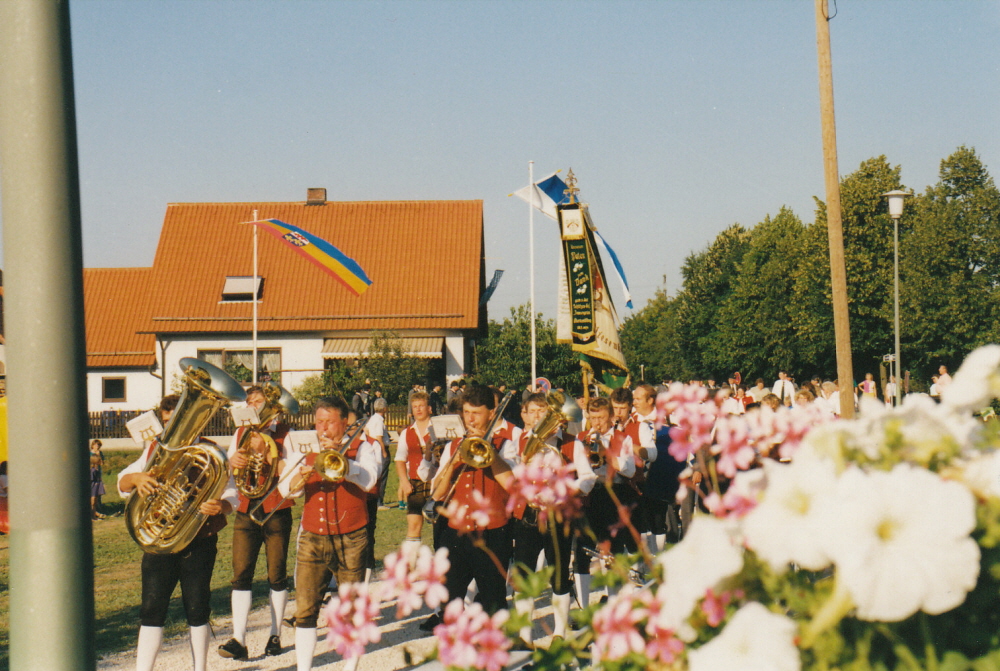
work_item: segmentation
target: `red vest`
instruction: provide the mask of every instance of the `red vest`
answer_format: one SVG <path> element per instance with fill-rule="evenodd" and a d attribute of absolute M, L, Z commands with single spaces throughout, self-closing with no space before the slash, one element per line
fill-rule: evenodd
<path fill-rule="evenodd" d="M 562 434 L 561 440 L 558 444 L 558 449 L 566 463 L 572 465 L 574 462 L 574 453 L 576 441 L 575 436 L 567 434 Z M 512 512 L 512 516 L 518 519 L 523 519 L 527 504 L 522 499 Z M 528 437 L 528 432 L 524 431 L 520 439 L 518 447 L 518 453 L 522 456 Z"/>
<path fill-rule="evenodd" d="M 276 509 L 291 508 L 295 502 L 290 498 L 283 501 L 283 497 L 275 487 L 264 500 L 263 509 L 264 513 L 269 513 Z M 273 432 L 268 432 L 279 448 L 279 459 L 287 459 L 287 453 L 284 447 L 284 442 L 290 428 L 287 424 L 279 423 Z M 238 512 L 247 513 L 250 507 L 250 500 L 241 493 L 238 493 L 239 501 Z M 246 429 L 241 426 L 234 439 L 238 442 L 243 436 Z"/>
<path fill-rule="evenodd" d="M 421 443 L 415 423 L 404 430 L 403 434 L 400 436 L 399 441 L 405 445 L 407 449 L 407 460 L 406 458 L 408 476 L 411 480 L 419 478 L 417 471 L 423 459 L 423 447 Z M 430 439 L 426 435 L 425 440 Z"/>
<path fill-rule="evenodd" d="M 613 478 L 617 473 L 617 469 L 614 464 L 614 458 L 621 457 L 623 450 L 623 443 L 626 434 L 616 429 L 612 434 L 608 446 L 605 447 L 605 468 L 606 474 L 604 478 L 598 479 L 607 480 Z M 586 449 L 589 443 L 591 432 L 587 431 L 582 431 L 577 437 Z"/>
<path fill-rule="evenodd" d="M 346 534 L 366 526 L 368 522 L 367 500 L 368 494 L 355 484 L 346 480 L 339 483 L 334 483 L 324 479 L 318 473 L 311 473 L 305 484 L 305 503 L 302 515 L 302 528 L 312 533 L 325 536 Z M 356 457 L 360 441 L 356 440 L 347 450 L 344 456 L 351 460 Z M 316 452 L 305 455 L 304 465 L 311 466 L 315 463 Z"/>
<path fill-rule="evenodd" d="M 479 491 L 489 503 L 489 522 L 485 528 L 489 530 L 500 528 L 506 524 L 508 520 L 506 509 L 508 495 L 506 491 L 494 478 L 492 468 L 474 469 L 459 464 L 456 468 L 462 471 L 458 477 L 453 498 L 459 505 L 468 506 L 472 503 L 472 491 Z M 469 519 L 464 526 L 460 527 L 453 520 L 449 518 L 449 527 L 461 531 L 474 531 L 477 526 Z M 495 449 L 499 450 L 505 439 L 501 439 L 494 434 L 493 444 Z M 453 453 L 461 442 L 461 438 L 451 442 L 451 449 Z M 498 453 L 496 458 L 502 458 Z"/>
<path fill-rule="evenodd" d="M 637 448 L 641 447 L 640 438 L 640 422 L 635 414 L 632 413 L 622 429 L 616 429 L 616 433 L 622 433 L 631 438 L 635 463 L 635 473 L 631 479 L 634 483 L 641 483 L 645 481 L 645 461 L 638 455 Z"/>

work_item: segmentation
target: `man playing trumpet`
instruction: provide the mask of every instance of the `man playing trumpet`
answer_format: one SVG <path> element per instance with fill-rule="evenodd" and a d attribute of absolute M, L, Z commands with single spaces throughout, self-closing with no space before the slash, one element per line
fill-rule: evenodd
<path fill-rule="evenodd" d="M 316 403 L 315 424 L 321 452 L 307 454 L 297 474 L 291 477 L 289 488 L 296 496 L 304 493 L 305 499 L 297 550 L 296 581 L 296 646 L 297 671 L 311 670 L 317 638 L 317 622 L 323 591 L 333 574 L 339 585 L 363 581 L 367 554 L 368 495 L 377 486 L 382 457 L 379 447 L 359 436 L 347 445 L 343 444 L 350 409 L 342 399 L 324 398 Z M 340 453 L 344 460 L 329 458 L 334 452 Z M 339 462 L 340 468 L 335 469 L 326 467 Z"/>
<path fill-rule="evenodd" d="M 286 564 L 292 521 L 292 501 L 281 497 L 275 486 L 265 483 L 271 489 L 261 497 L 250 499 L 241 490 L 234 525 L 232 547 L 233 574 L 231 599 L 233 618 L 233 637 L 219 648 L 219 654 L 225 658 L 246 659 L 248 655 L 245 638 L 248 619 L 252 604 L 252 585 L 256 563 L 262 544 L 265 549 L 268 574 L 271 627 L 264 653 L 267 657 L 281 653 L 280 628 L 288 598 Z M 275 481 L 281 476 L 286 457 L 284 443 L 289 427 L 276 415 L 267 426 L 259 429 L 240 427 L 233 436 L 228 453 L 229 463 L 234 475 L 247 469 L 251 459 L 263 461 L 262 469 L 272 474 L 269 479 Z M 247 390 L 247 405 L 260 412 L 267 402 L 263 387 L 253 386 Z M 270 515 L 263 526 L 248 513 L 255 509 L 258 520 Z"/>

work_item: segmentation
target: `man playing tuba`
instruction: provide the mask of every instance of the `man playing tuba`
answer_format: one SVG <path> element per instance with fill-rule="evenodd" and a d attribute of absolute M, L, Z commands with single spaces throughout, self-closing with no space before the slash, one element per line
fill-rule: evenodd
<path fill-rule="evenodd" d="M 292 499 L 284 499 L 270 483 L 280 477 L 286 456 L 284 444 L 289 428 L 277 413 L 266 426 L 256 429 L 245 427 L 238 428 L 231 442 L 228 453 L 230 467 L 234 473 L 263 472 L 268 474 L 261 484 L 266 491 L 252 500 L 241 490 L 235 518 L 232 545 L 233 574 L 231 599 L 233 618 L 233 637 L 218 649 L 222 658 L 247 659 L 246 634 L 247 623 L 252 604 L 252 585 L 256 563 L 262 544 L 265 549 L 268 574 L 271 627 L 264 653 L 267 657 L 281 653 L 280 628 L 288 599 L 286 564 L 292 521 Z M 268 401 L 262 386 L 253 386 L 247 389 L 247 405 L 261 413 Z M 255 509 L 263 496 L 263 504 L 257 512 L 260 520 L 274 511 L 263 525 L 251 518 L 250 511 Z M 259 464 L 258 468 L 247 469 L 252 459 Z"/>
<path fill-rule="evenodd" d="M 359 436 L 348 445 L 343 445 L 349 411 L 347 404 L 342 399 L 324 398 L 317 402 L 315 409 L 315 426 L 322 452 L 307 454 L 298 474 L 291 476 L 290 491 L 305 496 L 297 553 L 296 578 L 296 624 L 295 645 L 298 671 L 310 670 L 317 641 L 317 622 L 323 591 L 333 574 L 340 586 L 363 581 L 367 554 L 368 495 L 378 484 L 382 455 L 379 447 Z M 327 468 L 323 464 L 328 462 L 337 468 Z M 338 458 L 327 460 L 329 454 Z"/>
<path fill-rule="evenodd" d="M 141 565 L 142 597 L 136 667 L 137 671 L 152 671 L 161 643 L 170 597 L 179 581 L 189 632 L 195 671 L 205 671 L 211 630 L 209 626 L 211 582 L 217 551 L 217 534 L 226 524 L 225 516 L 232 512 L 237 502 L 237 491 L 231 476 L 220 498 L 207 500 L 200 505 L 199 511 L 209 517 L 191 542 L 171 553 L 144 552 Z M 144 471 L 147 462 L 157 448 L 159 441 L 153 440 L 143 451 L 137 460 L 121 471 L 118 477 L 119 496 L 127 500 L 134 492 L 148 498 L 160 485 L 154 476 Z M 168 423 L 178 403 L 178 395 L 164 397 L 157 409 L 164 426 Z"/>

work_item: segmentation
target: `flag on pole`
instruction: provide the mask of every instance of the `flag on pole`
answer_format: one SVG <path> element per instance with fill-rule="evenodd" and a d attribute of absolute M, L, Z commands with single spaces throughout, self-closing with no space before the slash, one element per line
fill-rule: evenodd
<path fill-rule="evenodd" d="M 248 222 L 265 230 L 294 249 L 300 254 L 336 279 L 355 295 L 360 296 L 372 283 L 363 270 L 354 260 L 344 254 L 332 244 L 295 226 L 275 219 Z"/>
<path fill-rule="evenodd" d="M 558 175 L 558 171 L 543 179 L 516 191 L 513 194 L 531 205 L 553 220 L 558 220 L 556 206 L 568 199 L 565 193 L 566 185 Z"/>

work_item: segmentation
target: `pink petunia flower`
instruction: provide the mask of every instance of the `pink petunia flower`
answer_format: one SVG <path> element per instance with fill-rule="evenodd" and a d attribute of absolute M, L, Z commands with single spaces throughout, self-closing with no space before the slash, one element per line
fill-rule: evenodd
<path fill-rule="evenodd" d="M 715 426 L 715 436 L 716 444 L 713 448 L 713 453 L 718 454 L 717 468 L 719 473 L 729 478 L 735 478 L 737 471 L 748 469 L 756 457 L 756 453 L 749 441 L 750 435 L 748 425 L 742 417 L 736 416 L 728 416 L 719 418 Z"/>
<path fill-rule="evenodd" d="M 447 600 L 448 592 L 444 585 L 446 575 L 450 567 L 447 548 L 440 548 L 435 552 L 426 546 L 421 547 L 411 579 L 422 591 L 424 600 L 427 606 L 435 609 Z"/>
<path fill-rule="evenodd" d="M 575 476 L 575 466 L 568 464 L 557 454 L 551 451 L 546 451 L 534 457 L 527 463 L 518 464 L 513 470 L 514 479 L 513 486 L 508 492 L 507 511 L 511 512 L 523 506 L 531 506 L 538 510 L 539 521 L 543 526 L 556 510 L 565 519 L 577 516 L 581 510 L 581 502 Z"/>
<path fill-rule="evenodd" d="M 668 450 L 669 454 L 678 461 L 685 461 L 702 447 L 712 443 L 712 432 L 719 413 L 718 408 L 713 404 L 703 403 L 701 404 L 686 404 L 677 408 L 673 415 L 677 425 L 670 428 L 669 432 L 672 442 Z"/>
<path fill-rule="evenodd" d="M 654 595 L 647 589 L 643 589 L 638 593 L 636 598 L 647 608 L 648 616 L 645 632 L 648 639 L 645 652 L 646 656 L 651 660 L 671 664 L 679 658 L 685 647 L 684 643 L 676 636 L 674 630 L 662 625 L 662 620 L 659 616 L 664 604 L 658 595 Z"/>
<path fill-rule="evenodd" d="M 637 625 L 648 616 L 648 610 L 629 593 L 622 592 L 612 597 L 593 617 L 592 626 L 595 637 L 594 644 L 595 661 L 614 661 L 622 658 L 631 652 L 642 653 L 645 649 L 645 641 Z"/>
<path fill-rule="evenodd" d="M 333 598 L 324 609 L 323 614 L 328 629 L 327 640 L 331 647 L 346 659 L 355 659 L 362 655 L 367 644 L 380 641 L 381 634 L 375 621 L 379 614 L 379 600 L 377 592 L 372 591 L 363 583 L 340 585 L 338 596 Z"/>
<path fill-rule="evenodd" d="M 435 627 L 434 633 L 438 643 L 438 655 L 440 663 L 447 667 L 474 668 L 489 671 L 501 671 L 509 661 L 509 650 L 511 642 L 502 631 L 502 627 L 509 615 L 508 611 L 501 610 L 491 618 L 483 610 L 480 604 L 474 603 L 467 607 L 462 599 L 455 599 L 446 606 L 442 623 Z"/>

